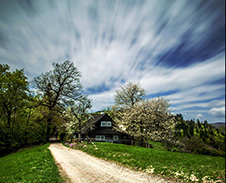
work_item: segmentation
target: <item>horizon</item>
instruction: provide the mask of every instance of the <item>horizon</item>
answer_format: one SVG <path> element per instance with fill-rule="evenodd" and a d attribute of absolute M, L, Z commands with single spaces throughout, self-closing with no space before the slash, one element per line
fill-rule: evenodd
<path fill-rule="evenodd" d="M 186 120 L 197 119 L 206 120 L 210 123 L 225 122 L 225 2 L 220 0 L 174 1 L 163 0 L 137 1 L 130 0 L 120 1 L 82 1 L 78 0 L 72 1 L 20 1 L 11 0 L 7 1 L 0 1 L 0 64 L 9 64 L 10 70 L 23 69 L 29 81 L 43 73 L 53 69 L 52 63 L 60 63 L 66 60 L 71 60 L 81 73 L 81 82 L 84 87 L 84 94 L 88 94 L 93 106 L 92 111 L 97 111 L 114 104 L 115 90 L 119 89 L 121 85 L 130 82 L 139 82 L 146 92 L 146 98 L 154 98 L 158 96 L 169 99 L 173 113 L 182 114 Z"/>

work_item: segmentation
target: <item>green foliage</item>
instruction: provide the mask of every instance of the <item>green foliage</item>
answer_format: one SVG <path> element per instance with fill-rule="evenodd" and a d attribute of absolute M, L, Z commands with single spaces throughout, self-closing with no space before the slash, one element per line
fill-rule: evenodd
<path fill-rule="evenodd" d="M 34 148 L 23 150 L 19 152 L 8 155 L 0 158 L 0 182 L 8 183 L 25 182 L 38 182 L 47 183 L 51 182 L 54 183 L 58 183 L 63 182 L 62 178 L 60 177 L 58 169 L 50 152 L 48 148 L 49 144 L 46 144 L 46 145 L 34 147 Z"/>
<path fill-rule="evenodd" d="M 132 107 L 137 103 L 140 101 L 142 101 L 145 95 L 145 91 L 144 90 L 140 85 L 141 84 L 137 83 L 130 82 L 126 84 L 121 86 L 122 87 L 118 90 L 116 90 L 115 101 L 116 105 L 117 105 L 123 108 Z"/>
<path fill-rule="evenodd" d="M 43 100 L 39 103 L 43 106 L 47 107 L 49 112 L 47 115 L 47 124 L 46 137 L 46 141 L 48 141 L 50 136 L 51 126 L 53 122 L 53 118 L 54 114 L 53 113 L 59 112 L 60 108 L 74 104 L 74 101 L 78 100 L 80 98 L 82 86 L 80 82 L 80 77 L 81 77 L 80 73 L 74 65 L 73 62 L 67 61 L 64 62 L 59 64 L 60 63 L 53 63 L 54 70 L 44 73 L 43 73 L 39 76 L 34 78 L 32 82 L 33 86 L 39 90 Z"/>
<path fill-rule="evenodd" d="M 201 141 L 203 140 L 201 140 L 195 136 L 194 136 L 189 139 L 188 137 L 184 137 L 179 141 L 185 145 L 184 149 L 191 152 L 195 152 L 196 150 L 204 147 L 205 146 L 203 142 Z"/>
<path fill-rule="evenodd" d="M 64 121 L 61 114 L 63 107 L 66 105 L 72 104 L 76 99 L 80 98 L 81 94 L 80 74 L 71 62 L 66 61 L 63 64 L 53 63 L 54 70 L 43 74 L 34 79 L 33 84 L 39 91 L 35 94 L 30 92 L 28 88 L 28 82 L 23 69 L 19 70 L 11 71 L 9 66 L 4 64 L 0 64 L 0 156 L 13 152 L 23 147 L 30 146 L 34 144 L 38 144 L 49 140 L 50 134 L 57 130 L 58 130 L 58 134 L 65 131 L 61 126 Z"/>
<path fill-rule="evenodd" d="M 164 143 L 167 148 L 173 148 L 175 146 L 173 142 L 169 140 L 165 140 Z"/>
<path fill-rule="evenodd" d="M 24 146 L 37 143 L 38 142 L 42 142 L 42 134 L 39 132 L 42 131 L 42 127 L 40 125 L 30 121 L 32 117 L 32 112 L 31 106 L 32 104 L 30 95 L 29 97 L 28 83 L 27 78 L 24 74 L 24 70 L 22 69 L 20 70 L 10 71 L 8 65 L 0 65 L 0 115 L 1 113 L 0 120 L 0 156 L 16 150 Z"/>
<path fill-rule="evenodd" d="M 184 149 L 191 152 L 201 154 L 205 154 L 217 156 L 225 156 L 225 132 L 221 131 L 221 133 L 218 128 L 216 128 L 210 124 L 209 125 L 207 121 L 204 121 L 204 123 L 200 122 L 201 121 L 197 119 L 197 123 L 194 122 L 194 120 L 186 121 L 182 119 L 180 114 L 175 116 L 176 122 L 176 133 L 175 131 L 176 139 L 178 140 L 186 146 L 182 149 Z"/>
<path fill-rule="evenodd" d="M 173 152 L 169 151 L 162 151 L 160 150 L 143 148 L 138 146 L 131 146 L 120 144 L 116 144 L 99 142 L 95 142 L 95 144 L 73 146 L 73 148 L 77 148 L 81 150 L 97 157 L 116 162 L 123 165 L 131 168 L 135 170 L 138 170 L 146 172 L 174 178 L 188 182 L 195 181 L 203 182 L 204 179 L 208 179 L 214 181 L 218 180 L 225 181 L 225 158 L 221 157 L 210 156 L 194 154 Z"/>
<path fill-rule="evenodd" d="M 219 151 L 215 149 L 213 149 L 206 147 L 203 147 L 195 149 L 195 152 L 198 154 L 210 155 L 215 156 L 220 156 L 225 157 L 225 152 Z"/>
<path fill-rule="evenodd" d="M 88 113 L 88 109 L 91 109 L 92 105 L 91 104 L 91 100 L 85 95 L 81 97 L 80 98 L 74 105 L 70 107 L 63 113 L 66 120 L 66 122 L 64 125 L 66 129 L 65 129 L 68 136 L 72 136 L 73 139 L 73 133 L 78 133 L 79 138 L 81 138 L 81 134 L 84 133 L 88 132 L 89 129 L 92 129 L 93 125 L 91 122 L 92 115 Z"/>

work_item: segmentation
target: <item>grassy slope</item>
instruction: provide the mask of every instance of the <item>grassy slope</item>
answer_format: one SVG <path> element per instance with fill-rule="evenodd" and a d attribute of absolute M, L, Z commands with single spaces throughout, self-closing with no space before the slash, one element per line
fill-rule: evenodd
<path fill-rule="evenodd" d="M 113 161 L 132 168 L 135 169 L 145 171 L 150 173 L 154 170 L 154 174 L 158 174 L 169 177 L 173 177 L 177 179 L 185 180 L 186 181 L 197 180 L 201 181 L 202 180 L 225 180 L 225 174 L 224 176 L 225 168 L 225 158 L 221 157 L 208 156 L 204 155 L 193 154 L 174 152 L 157 150 L 155 149 L 150 149 L 119 144 L 104 143 L 95 143 L 96 146 L 92 145 L 88 145 L 72 146 L 78 148 L 88 153 L 97 157 Z"/>
<path fill-rule="evenodd" d="M 62 178 L 60 177 L 58 169 L 50 152 L 48 148 L 49 144 L 46 144 L 42 146 L 38 146 L 31 149 L 23 150 L 20 152 L 14 153 L 0 158 L 0 182 L 8 183 L 21 182 L 38 182 L 47 183 L 52 182 L 56 183 L 59 182 L 63 182 Z"/>

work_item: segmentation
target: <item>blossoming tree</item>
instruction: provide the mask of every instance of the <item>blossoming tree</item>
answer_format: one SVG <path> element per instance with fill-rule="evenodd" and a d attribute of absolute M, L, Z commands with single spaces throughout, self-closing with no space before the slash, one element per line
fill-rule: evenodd
<path fill-rule="evenodd" d="M 174 125 L 174 118 L 169 108 L 170 104 L 168 100 L 161 97 L 156 98 L 152 99 L 143 100 L 142 98 L 145 92 L 140 86 L 134 86 L 137 84 L 130 84 L 132 83 L 120 87 L 123 88 L 119 91 L 116 91 L 116 99 L 115 97 L 116 104 L 113 108 L 115 113 L 115 121 L 117 125 L 117 130 L 124 132 L 136 138 L 142 139 L 147 141 L 151 139 L 151 140 L 160 141 L 169 140 L 173 138 L 174 132 L 173 133 Z M 137 93 L 134 96 L 134 91 L 142 91 Z M 122 99 L 126 99 L 124 100 L 120 100 L 120 95 Z M 117 102 L 119 99 L 121 102 Z M 123 106 L 123 101 L 125 102 Z M 130 97 L 127 96 L 130 95 Z"/>

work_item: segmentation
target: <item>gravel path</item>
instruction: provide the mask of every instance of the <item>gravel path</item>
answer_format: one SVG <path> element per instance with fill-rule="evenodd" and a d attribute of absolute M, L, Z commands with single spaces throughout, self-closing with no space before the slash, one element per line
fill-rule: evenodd
<path fill-rule="evenodd" d="M 69 179 L 74 183 L 138 183 L 157 182 L 161 183 L 166 182 L 174 182 L 172 181 L 167 181 L 162 178 L 156 176 L 145 174 L 147 173 L 133 171 L 127 168 L 123 167 L 111 162 L 105 161 L 87 154 L 81 151 L 68 148 L 59 143 L 52 143 L 49 148 L 56 161 L 61 167 Z"/>

